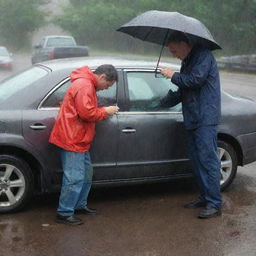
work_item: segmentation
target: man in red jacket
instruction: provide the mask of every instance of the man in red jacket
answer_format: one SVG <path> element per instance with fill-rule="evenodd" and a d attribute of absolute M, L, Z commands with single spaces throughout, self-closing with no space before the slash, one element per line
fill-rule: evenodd
<path fill-rule="evenodd" d="M 63 176 L 61 192 L 59 200 L 59 205 L 57 211 L 56 222 L 75 225 L 83 224 L 82 220 L 74 216 L 75 211 L 87 214 L 96 214 L 96 210 L 88 208 L 87 203 L 87 198 L 91 187 L 93 172 L 89 151 L 95 132 L 95 122 L 103 120 L 112 115 L 117 113 L 119 108 L 116 106 L 102 107 L 98 107 L 96 91 L 107 89 L 115 83 L 118 79 L 116 69 L 111 65 L 101 65 L 93 72 L 87 67 L 82 67 L 72 72 L 70 77 L 72 83 L 66 93 L 64 98 L 50 137 L 50 142 L 61 148 L 61 156 L 63 172 Z"/>

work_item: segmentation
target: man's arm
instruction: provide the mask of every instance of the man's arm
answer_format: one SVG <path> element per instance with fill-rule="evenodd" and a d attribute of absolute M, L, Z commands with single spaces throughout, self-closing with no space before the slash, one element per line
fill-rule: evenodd
<path fill-rule="evenodd" d="M 176 105 L 181 102 L 181 92 L 179 88 L 178 91 L 174 92 L 171 90 L 169 90 L 168 94 L 163 98 L 160 100 L 160 106 L 162 107 L 166 107 L 166 108 L 175 106 Z"/>
<path fill-rule="evenodd" d="M 117 113 L 119 108 L 116 106 L 103 107 L 99 107 L 95 106 L 95 105 L 92 93 L 89 88 L 85 88 L 78 91 L 75 97 L 75 106 L 78 113 L 79 117 L 88 122 L 94 122 L 106 119 L 108 116 Z"/>
<path fill-rule="evenodd" d="M 183 73 L 175 72 L 168 68 L 162 68 L 161 73 L 165 76 L 172 79 L 170 80 L 180 88 L 199 88 L 204 85 L 204 84 L 207 79 L 212 63 L 212 56 L 206 51 L 202 52 L 201 52 L 192 68 L 190 73 L 186 74 Z"/>

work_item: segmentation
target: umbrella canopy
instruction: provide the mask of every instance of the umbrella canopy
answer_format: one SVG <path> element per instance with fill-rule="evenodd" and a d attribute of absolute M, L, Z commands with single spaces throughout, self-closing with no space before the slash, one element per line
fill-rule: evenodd
<path fill-rule="evenodd" d="M 211 50 L 220 49 L 222 48 L 219 45 L 213 38 L 213 37 L 205 25 L 198 20 L 194 18 L 181 14 L 177 12 L 168 12 L 153 10 L 141 14 L 119 28 L 116 30 L 118 31 L 126 33 L 136 38 L 146 41 L 166 46 L 169 38 L 173 32 L 179 31 L 185 33 L 188 38 L 192 44 L 198 44 L 203 46 Z"/>

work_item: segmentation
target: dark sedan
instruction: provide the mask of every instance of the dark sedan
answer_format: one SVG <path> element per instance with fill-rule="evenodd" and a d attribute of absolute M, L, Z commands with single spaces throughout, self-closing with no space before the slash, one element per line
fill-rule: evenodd
<path fill-rule="evenodd" d="M 191 176 L 191 172 L 185 149 L 186 141 L 186 131 L 184 127 L 180 104 L 168 109 L 159 107 L 159 100 L 167 93 L 169 89 L 176 90 L 176 86 L 163 77 L 156 76 L 154 71 L 155 63 L 113 58 L 97 58 L 89 57 L 75 59 L 57 60 L 35 65 L 24 71 L 0 83 L 0 212 L 7 212 L 19 210 L 26 204 L 33 193 L 41 193 L 50 192 L 58 188 L 61 180 L 62 171 L 60 165 L 58 148 L 48 143 L 49 135 L 65 92 L 70 84 L 69 74 L 75 69 L 86 64 L 94 69 L 101 64 L 112 64 L 118 69 L 119 81 L 108 90 L 98 91 L 99 105 L 110 105 L 117 104 L 120 108 L 119 113 L 104 121 L 97 123 L 96 130 L 96 136 L 91 151 L 92 160 L 95 168 L 94 179 L 94 185 L 131 184 L 156 181 L 162 181 Z M 222 121 L 219 126 L 218 139 L 219 154 L 221 161 L 221 189 L 227 188 L 235 177 L 238 165 L 242 166 L 256 160 L 256 103 L 250 100 L 231 96 L 222 91 Z M 178 70 L 178 67 L 164 62 L 163 66 L 169 66 Z"/>

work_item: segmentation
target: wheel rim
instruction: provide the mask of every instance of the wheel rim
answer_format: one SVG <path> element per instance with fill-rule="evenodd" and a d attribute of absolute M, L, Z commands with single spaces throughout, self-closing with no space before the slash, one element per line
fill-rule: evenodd
<path fill-rule="evenodd" d="M 232 163 L 232 159 L 229 153 L 225 149 L 218 147 L 218 152 L 221 163 L 221 170 L 220 168 L 221 175 L 221 179 L 220 183 L 221 185 L 225 183 L 230 177 L 232 173 L 233 164 Z"/>
<path fill-rule="evenodd" d="M 7 207 L 11 206 L 15 204 L 21 199 L 25 192 L 25 180 L 24 176 L 20 170 L 16 167 L 14 165 L 8 164 L 0 164 L 0 207 Z"/>

